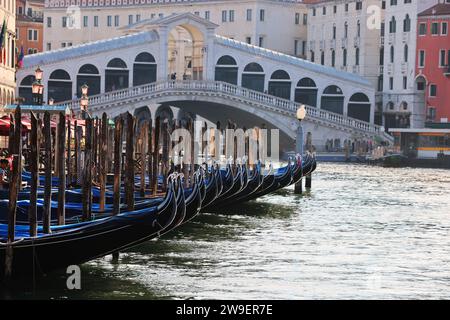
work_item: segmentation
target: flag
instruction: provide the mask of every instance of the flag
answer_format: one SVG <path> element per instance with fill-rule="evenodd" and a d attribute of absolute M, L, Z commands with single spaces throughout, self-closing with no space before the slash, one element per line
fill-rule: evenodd
<path fill-rule="evenodd" d="M 21 49 L 17 59 L 17 68 L 22 68 L 23 64 L 23 60 L 24 56 L 23 46 L 21 46 Z"/>
<path fill-rule="evenodd" d="M 3 53 L 4 53 L 6 37 L 6 30 L 7 28 L 6 23 L 6 19 L 4 19 L 2 27 L 0 31 L 0 56 L 1 62 L 4 62 Z"/>

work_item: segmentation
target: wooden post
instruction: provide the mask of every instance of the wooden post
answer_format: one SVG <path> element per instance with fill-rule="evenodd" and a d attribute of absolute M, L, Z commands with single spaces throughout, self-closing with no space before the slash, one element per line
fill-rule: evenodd
<path fill-rule="evenodd" d="M 120 213 L 120 199 L 121 171 L 122 149 L 122 135 L 123 121 L 122 117 L 118 117 L 115 122 L 114 145 L 114 183 L 113 214 L 116 215 Z"/>
<path fill-rule="evenodd" d="M 67 121 L 67 157 L 66 161 L 67 177 L 67 187 L 71 187 L 70 186 L 72 183 L 72 170 L 71 161 L 71 121 L 69 118 Z"/>
<path fill-rule="evenodd" d="M 99 204 L 101 211 L 104 211 L 105 207 L 106 179 L 107 175 L 106 161 L 107 145 L 108 125 L 108 121 L 106 113 L 103 113 L 102 117 L 100 138 L 99 171 L 100 196 Z"/>
<path fill-rule="evenodd" d="M 155 121 L 155 128 L 154 143 L 154 147 L 152 173 L 152 184 L 151 184 L 153 191 L 153 195 L 156 195 L 158 191 L 158 175 L 159 153 L 159 146 L 160 124 L 160 117 L 157 117 Z"/>
<path fill-rule="evenodd" d="M 164 122 L 163 121 L 161 130 L 162 136 L 162 160 L 161 158 L 162 168 L 161 168 L 163 179 L 163 190 L 166 190 L 167 186 L 167 181 L 163 178 L 167 176 L 168 169 L 168 159 L 169 161 L 168 154 L 168 149 L 169 141 L 168 136 L 169 124 L 168 122 Z"/>
<path fill-rule="evenodd" d="M 57 211 L 58 219 L 58 225 L 65 225 L 65 193 L 66 185 L 65 158 L 65 148 L 66 140 L 65 119 L 65 115 L 61 112 L 59 115 L 58 131 L 57 135 L 58 139 L 58 152 L 56 155 L 58 166 L 59 183 L 58 188 L 58 207 Z"/>
<path fill-rule="evenodd" d="M 82 178 L 81 152 L 81 144 L 83 132 L 83 128 L 81 126 L 77 126 L 76 129 L 76 184 L 78 185 L 82 185 L 83 177 Z"/>
<path fill-rule="evenodd" d="M 82 206 L 83 204 L 83 221 L 87 221 L 91 219 L 92 189 L 92 176 L 93 156 L 92 152 L 93 142 L 93 131 L 94 121 L 90 118 L 86 118 L 85 137 L 85 159 L 83 179 Z"/>
<path fill-rule="evenodd" d="M 307 189 L 311 189 L 312 183 L 312 175 L 310 174 L 306 176 L 305 183 L 305 188 Z"/>
<path fill-rule="evenodd" d="M 148 170 L 148 180 L 149 184 L 148 185 L 149 189 L 151 188 L 152 184 L 152 173 L 153 157 L 153 153 L 152 144 L 153 134 L 152 121 L 151 118 L 148 124 L 148 141 L 147 139 L 148 145 L 147 149 L 148 159 L 148 164 L 147 162 Z"/>
<path fill-rule="evenodd" d="M 95 178 L 100 174 L 98 157 L 98 152 L 97 152 L 99 144 L 99 131 L 98 129 L 99 125 L 99 121 L 98 117 L 96 117 L 94 122 L 94 119 L 92 123 L 93 128 L 92 139 L 92 156 L 91 163 L 93 173 L 93 177 Z"/>
<path fill-rule="evenodd" d="M 43 229 L 44 233 L 50 233 L 51 215 L 51 208 L 52 178 L 52 141 L 51 130 L 50 115 L 47 110 L 44 115 L 44 148 L 45 154 L 44 158 L 45 170 L 45 183 L 44 196 L 43 219 Z"/>
<path fill-rule="evenodd" d="M 21 160 L 20 162 L 21 155 L 19 154 L 21 141 L 21 110 L 19 106 L 16 109 L 14 116 L 14 126 L 10 126 L 10 130 L 12 127 L 15 131 L 9 135 L 10 139 L 10 146 L 12 153 L 13 168 L 10 176 L 9 189 L 8 220 L 8 233 L 6 250 L 5 255 L 5 268 L 4 275 L 6 279 L 12 277 L 13 250 L 12 244 L 15 240 L 16 212 L 19 188 L 18 184 L 19 180 L 19 175 L 21 175 Z M 12 122 L 13 117 L 11 115 L 10 121 Z"/>
<path fill-rule="evenodd" d="M 127 111 L 127 126 L 126 149 L 126 162 L 125 185 L 125 201 L 127 205 L 129 211 L 134 210 L 134 181 L 135 173 L 134 175 L 135 170 L 134 161 L 134 144 L 135 122 L 133 116 Z"/>
<path fill-rule="evenodd" d="M 31 183 L 29 213 L 29 233 L 30 237 L 35 237 L 37 234 L 37 199 L 38 177 L 38 157 L 39 159 L 38 147 L 39 143 L 38 138 L 38 123 L 36 118 L 33 112 L 31 112 L 31 122 L 30 145 L 30 152 L 29 156 L 31 176 Z"/>
<path fill-rule="evenodd" d="M 141 196 L 145 196 L 145 186 L 146 186 L 145 182 L 147 163 L 146 151 L 148 135 L 148 122 L 144 121 L 141 127 L 140 134 L 141 143 L 140 144 L 141 169 L 140 174 L 140 190 Z"/>

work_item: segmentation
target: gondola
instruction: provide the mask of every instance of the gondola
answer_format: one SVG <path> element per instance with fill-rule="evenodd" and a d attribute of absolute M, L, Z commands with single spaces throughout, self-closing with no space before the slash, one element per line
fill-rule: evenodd
<path fill-rule="evenodd" d="M 140 210 L 126 212 L 119 215 L 88 222 L 63 226 L 55 226 L 51 228 L 52 234 L 43 234 L 39 227 L 38 236 L 32 238 L 28 237 L 28 228 L 24 226 L 16 226 L 16 238 L 20 239 L 12 243 L 13 255 L 13 260 L 12 264 L 13 276 L 30 275 L 37 273 L 46 273 L 52 270 L 83 263 L 119 250 L 123 250 L 153 238 L 173 222 L 177 211 L 177 205 L 176 201 L 177 195 L 175 188 L 181 189 L 172 178 L 169 178 L 168 189 L 164 201 L 157 206 Z M 0 274 L 4 275 L 6 248 L 5 244 L 8 226 L 3 224 L 0 227 L 0 240 L 2 244 L 0 248 Z"/>

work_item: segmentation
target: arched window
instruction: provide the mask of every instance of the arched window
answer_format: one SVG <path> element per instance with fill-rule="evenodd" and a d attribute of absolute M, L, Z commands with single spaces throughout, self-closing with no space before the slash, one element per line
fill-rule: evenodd
<path fill-rule="evenodd" d="M 405 44 L 404 49 L 404 62 L 408 62 L 409 50 L 408 46 L 409 45 Z"/>
<path fill-rule="evenodd" d="M 48 88 L 48 99 L 53 98 L 55 102 L 60 102 L 70 100 L 72 100 L 72 82 L 69 73 L 61 69 L 53 71 L 50 75 L 47 88 Z"/>
<path fill-rule="evenodd" d="M 321 102 L 321 109 L 340 114 L 343 114 L 344 98 L 344 96 L 342 90 L 337 86 L 333 85 L 326 87 L 322 95 Z"/>
<path fill-rule="evenodd" d="M 275 96 L 286 99 L 290 99 L 291 95 L 291 82 L 289 74 L 286 71 L 282 70 L 278 70 L 274 72 L 273 72 L 270 79 L 268 89 L 268 93 Z"/>
<path fill-rule="evenodd" d="M 157 65 L 154 56 L 147 52 L 143 52 L 138 54 L 135 60 L 133 67 L 133 85 L 136 86 L 151 83 L 156 81 L 157 73 Z"/>
<path fill-rule="evenodd" d="M 390 33 L 396 33 L 396 20 L 394 16 L 391 18 L 389 29 Z"/>
<path fill-rule="evenodd" d="M 19 89 L 19 97 L 25 99 L 24 104 L 33 104 L 32 85 L 35 80 L 35 76 L 33 75 L 28 75 L 20 82 Z"/>
<path fill-rule="evenodd" d="M 348 104 L 348 116 L 356 119 L 368 122 L 370 122 L 370 117 L 371 105 L 369 99 L 365 94 L 361 93 L 354 93 L 356 94 L 352 95 Z"/>
<path fill-rule="evenodd" d="M 129 86 L 129 71 L 126 64 L 122 59 L 118 58 L 114 58 L 109 62 L 105 71 L 105 90 L 106 92 L 118 90 L 126 88 Z"/>
<path fill-rule="evenodd" d="M 100 93 L 100 87 L 101 79 L 98 68 L 91 64 L 84 64 L 79 70 L 77 76 L 77 97 L 81 97 L 81 88 L 84 84 L 88 85 L 89 89 L 89 95 L 95 95 Z"/>
<path fill-rule="evenodd" d="M 215 70 L 215 81 L 221 81 L 237 85 L 238 75 L 238 67 L 235 59 L 228 55 L 226 55 L 219 58 L 216 65 Z"/>
<path fill-rule="evenodd" d="M 361 25 L 359 19 L 357 22 L 357 37 L 360 37 L 361 35 Z"/>
<path fill-rule="evenodd" d="M 296 102 L 315 107 L 317 106 L 317 95 L 318 89 L 315 82 L 310 78 L 304 78 L 299 81 L 298 82 L 295 91 L 295 100 Z"/>
<path fill-rule="evenodd" d="M 344 38 L 348 38 L 348 22 L 345 22 L 344 27 Z"/>
<path fill-rule="evenodd" d="M 404 20 L 403 25 L 403 31 L 406 32 L 410 32 L 411 28 L 411 21 L 409 15 L 407 14 Z"/>
<path fill-rule="evenodd" d="M 262 92 L 264 91 L 265 76 L 263 68 L 257 63 L 252 62 L 246 65 L 242 74 L 242 87 Z"/>
<path fill-rule="evenodd" d="M 360 49 L 358 48 L 356 48 L 355 53 L 355 65 L 359 65 L 360 63 Z"/>

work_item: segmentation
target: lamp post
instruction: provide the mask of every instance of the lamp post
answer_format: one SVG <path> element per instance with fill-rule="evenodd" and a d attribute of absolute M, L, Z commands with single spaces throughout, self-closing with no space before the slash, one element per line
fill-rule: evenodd
<path fill-rule="evenodd" d="M 32 85 L 33 103 L 36 105 L 42 105 L 43 103 L 43 94 L 44 86 L 42 83 L 43 71 L 42 71 L 39 66 L 35 71 L 35 80 Z"/>
<path fill-rule="evenodd" d="M 303 160 L 303 132 L 302 121 L 306 116 L 306 112 L 305 105 L 301 105 L 298 109 L 296 115 L 298 122 L 299 122 L 297 130 L 296 143 L 296 151 L 302 158 L 302 162 Z M 302 179 L 300 179 L 295 185 L 294 191 L 297 195 L 302 193 Z"/>
<path fill-rule="evenodd" d="M 88 95 L 88 88 L 90 88 L 85 84 L 81 86 L 81 91 L 82 95 L 80 101 L 80 106 L 82 113 L 82 119 L 86 120 L 85 119 L 89 116 L 89 114 L 87 110 L 89 102 Z"/>

